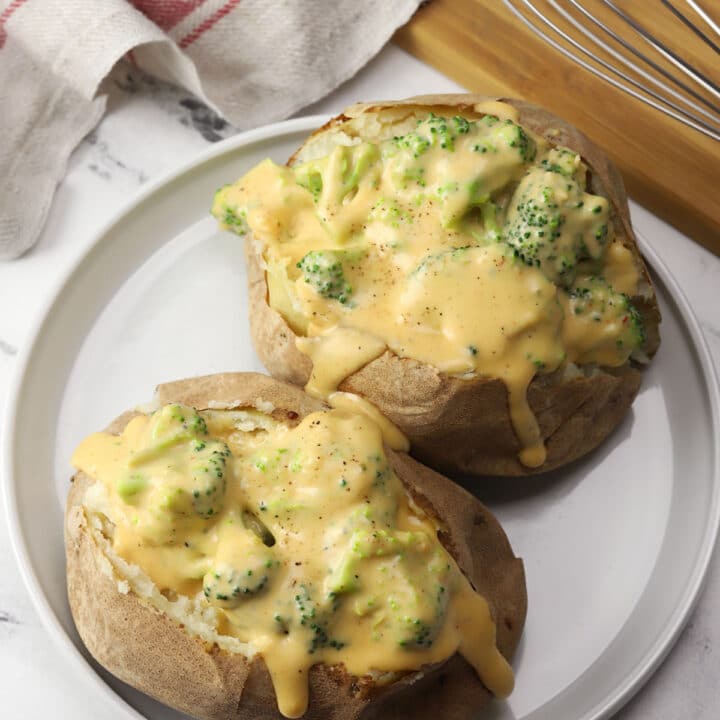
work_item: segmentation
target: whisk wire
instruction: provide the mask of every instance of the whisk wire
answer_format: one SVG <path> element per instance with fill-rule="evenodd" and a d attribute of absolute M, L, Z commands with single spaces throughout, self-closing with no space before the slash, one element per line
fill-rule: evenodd
<path fill-rule="evenodd" d="M 547 0 L 552 9 L 559 14 L 575 29 L 580 31 L 582 36 L 601 49 L 616 61 L 627 67 L 648 84 L 644 84 L 609 62 L 565 32 L 546 12 L 542 12 L 529 0 L 504 0 L 507 7 L 531 30 L 567 58 L 633 97 L 715 140 L 720 141 L 720 108 L 708 100 L 687 84 L 673 75 L 603 23 L 576 0 L 569 0 L 573 7 L 626 50 L 674 85 L 707 107 L 711 112 L 679 93 L 666 83 L 646 71 L 600 38 L 553 0 Z M 720 87 L 660 42 L 647 30 L 609 0 L 602 0 L 603 4 L 616 13 L 643 40 L 696 83 L 715 96 L 720 97 Z M 716 33 L 718 27 L 693 0 L 685 0 Z M 558 36 L 575 51 L 558 41 Z M 681 106 L 678 102 L 682 102 L 693 111 Z M 525 6 L 524 13 L 516 4 Z M 710 41 L 710 46 L 717 51 L 715 44 Z"/>
<path fill-rule="evenodd" d="M 702 73 L 691 66 L 677 54 L 661 43 L 639 23 L 628 15 L 611 0 L 603 0 L 603 3 L 610 8 L 639 34 L 643 40 L 649 44 L 658 52 L 683 72 L 690 76 L 707 90 L 719 98 L 720 98 L 720 87 L 713 82 Z"/>
<path fill-rule="evenodd" d="M 623 38 L 593 16 L 576 0 L 568 0 L 572 5 L 588 19 L 613 39 L 657 72 L 700 102 L 707 106 L 713 113 L 701 107 L 666 85 L 659 79 L 635 65 L 630 60 L 610 46 L 596 37 L 586 28 L 558 5 L 554 0 L 550 0 L 551 4 L 575 27 L 609 54 L 639 75 L 676 99 L 687 104 L 697 112 L 705 116 L 713 122 L 720 124 L 720 109 L 679 79 L 674 76 L 647 56 L 635 48 Z M 678 105 L 656 93 L 652 93 L 654 97 L 666 103 L 689 119 L 695 119 L 693 115 Z M 610 65 L 605 65 L 611 70 L 630 82 L 640 89 L 646 89 L 642 85 Z"/>
<path fill-rule="evenodd" d="M 703 8 L 701 8 L 695 0 L 686 0 L 686 2 L 714 31 L 714 32 L 720 36 L 720 26 L 707 14 Z"/>
<path fill-rule="evenodd" d="M 679 20 L 712 49 L 716 52 L 720 54 L 720 47 L 709 38 L 679 10 L 668 0 L 660 0 Z"/>

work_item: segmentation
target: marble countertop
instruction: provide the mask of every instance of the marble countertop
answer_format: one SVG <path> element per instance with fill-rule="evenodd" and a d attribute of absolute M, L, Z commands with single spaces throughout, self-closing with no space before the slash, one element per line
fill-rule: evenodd
<path fill-rule="evenodd" d="M 133 73 L 120 66 L 104 84 L 109 96 L 107 115 L 70 158 L 67 175 L 58 190 L 43 236 L 34 250 L 15 262 L 0 263 L 0 400 L 0 409 L 4 405 L 19 349 L 27 342 L 29 330 L 61 277 L 86 248 L 105 219 L 125 203 L 143 183 L 192 158 L 211 143 L 234 134 L 234 129 L 187 93 Z M 64 666 L 61 653 L 51 642 L 31 604 L 18 573 L 4 521 L 0 520 L 0 673 L 4 718 L 93 717 L 112 718 L 98 693 L 86 693 L 75 669 Z M 720 560 L 716 557 L 700 602 L 674 650 L 650 681 L 617 716 L 623 720 L 711 720 L 720 716 Z M 720 260 L 640 207 L 632 203 L 633 221 L 663 258 L 689 297 L 709 344 L 716 368 L 720 368 L 720 318 L 717 313 L 717 292 L 720 287 Z M 461 90 L 459 86 L 395 47 L 388 46 L 369 66 L 325 100 L 307 109 L 304 114 L 337 112 L 355 100 Z"/>

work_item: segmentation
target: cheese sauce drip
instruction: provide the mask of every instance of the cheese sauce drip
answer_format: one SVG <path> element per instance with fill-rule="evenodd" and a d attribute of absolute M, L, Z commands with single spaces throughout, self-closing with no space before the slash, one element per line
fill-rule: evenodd
<path fill-rule="evenodd" d="M 437 538 L 437 527 L 410 499 L 384 454 L 381 430 L 367 415 L 338 410 L 310 414 L 293 429 L 268 419 L 253 425 L 251 411 L 197 411 L 181 405 L 167 405 L 150 416 L 140 415 L 130 421 L 121 436 L 99 433 L 84 440 L 73 455 L 73 464 L 97 481 L 86 493 L 85 508 L 106 515 L 113 525 L 109 532 L 114 552 L 142 569 L 163 592 L 201 598 L 219 612 L 219 631 L 250 644 L 264 659 L 275 686 L 279 711 L 287 717 L 302 717 L 308 706 L 308 672 L 315 663 L 342 664 L 353 675 L 417 670 L 461 652 L 494 695 L 506 696 L 513 688 L 513 672 L 496 647 L 495 627 L 487 602 L 473 588 Z"/>
<path fill-rule="evenodd" d="M 403 132 L 377 141 L 336 146 L 329 155 L 288 169 L 266 159 L 233 185 L 219 190 L 212 210 L 222 224 L 242 234 L 250 230 L 262 245 L 271 306 L 281 313 L 299 337 L 297 347 L 313 359 L 313 373 L 306 389 L 315 396 L 328 397 L 343 379 L 387 350 L 433 365 L 445 373 L 462 377 L 485 376 L 501 379 L 507 386 L 510 416 L 521 446 L 520 461 L 529 466 L 540 466 L 546 458 L 541 433 L 526 398 L 527 387 L 536 375 L 556 371 L 569 361 L 617 366 L 625 363 L 643 335 L 639 317 L 622 294 L 634 294 L 639 275 L 632 254 L 611 237 L 608 199 L 586 193 L 586 167 L 575 152 L 551 146 L 517 124 L 512 108 L 496 102 L 481 111 L 497 112 L 474 119 L 428 115 L 402 121 Z M 593 305 L 592 322 L 578 322 L 576 296 L 587 289 L 605 295 Z"/>

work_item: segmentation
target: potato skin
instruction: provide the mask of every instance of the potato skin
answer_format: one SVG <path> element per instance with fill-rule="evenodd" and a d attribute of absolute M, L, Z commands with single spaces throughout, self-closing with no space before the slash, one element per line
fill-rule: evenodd
<path fill-rule="evenodd" d="M 261 657 L 250 659 L 203 643 L 131 591 L 122 595 L 88 523 L 80 501 L 91 480 L 80 472 L 73 479 L 67 502 L 65 530 L 68 594 L 74 620 L 83 642 L 96 660 L 121 680 L 177 709 L 204 720 L 280 720 L 270 676 Z M 499 523 L 481 503 L 463 489 L 402 453 L 388 452 L 389 459 L 404 484 L 421 507 L 441 521 L 441 540 L 478 591 L 486 597 L 497 625 L 497 645 L 508 660 L 512 658 L 524 626 L 527 603 L 523 562 L 516 558 Z M 348 720 L 390 717 L 402 719 L 446 717 L 451 720 L 468 718 L 493 698 L 459 654 L 442 664 L 411 673 L 384 687 L 367 678 L 350 677 L 341 666 L 315 665 L 310 672 L 310 702 L 306 720 Z M 273 418 L 295 424 L 310 412 L 327 407 L 293 386 L 255 373 L 229 373 L 179 381 L 158 386 L 159 402 L 181 402 L 204 410 L 210 401 L 227 403 L 235 407 L 251 407 L 258 398 L 274 404 Z M 119 433 L 135 413 L 126 413 L 109 425 L 108 432 Z"/>
<path fill-rule="evenodd" d="M 510 421 L 507 392 L 502 380 L 481 376 L 466 380 L 443 374 L 430 365 L 387 352 L 344 380 L 339 389 L 360 395 L 372 402 L 409 437 L 413 456 L 443 472 L 477 475 L 521 476 L 549 471 L 579 458 L 596 448 L 624 418 L 640 388 L 641 372 L 633 362 L 617 368 L 602 368 L 591 376 L 561 381 L 556 375 L 535 377 L 528 390 L 528 401 L 537 418 L 547 451 L 545 464 L 531 469 L 518 462 L 520 445 Z M 485 100 L 500 100 L 519 109 L 519 122 L 555 145 L 566 146 L 580 153 L 590 170 L 588 189 L 609 199 L 615 235 L 636 259 L 647 294 L 631 298 L 642 317 L 646 332 L 645 353 L 652 358 L 659 345 L 660 314 L 648 272 L 640 255 L 631 224 L 627 198 L 620 174 L 604 153 L 576 128 L 545 110 L 521 100 L 473 95 L 428 95 L 405 100 L 352 106 L 310 136 L 307 143 L 320 134 L 331 131 L 361 114 L 398 106 L 436 111 L 471 112 L 474 105 Z M 254 346 L 271 375 L 304 387 L 312 370 L 312 362 L 295 348 L 295 335 L 282 316 L 268 305 L 268 291 L 258 243 L 246 240 L 248 266 L 250 323 Z M 288 161 L 292 166 L 300 150 Z"/>

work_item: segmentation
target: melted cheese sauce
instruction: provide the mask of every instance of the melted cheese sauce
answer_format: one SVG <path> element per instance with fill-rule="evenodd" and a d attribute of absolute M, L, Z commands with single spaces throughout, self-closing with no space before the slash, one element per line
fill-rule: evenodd
<path fill-rule="evenodd" d="M 73 464 L 96 481 L 88 512 L 102 512 L 111 522 L 110 538 L 114 552 L 142 569 L 163 592 L 202 598 L 219 612 L 219 631 L 250 644 L 264 659 L 274 683 L 280 712 L 287 717 L 302 717 L 308 706 L 308 672 L 315 663 L 343 664 L 351 675 L 413 671 L 461 652 L 494 695 L 505 696 L 514 688 L 512 671 L 495 646 L 495 626 L 486 600 L 477 594 L 437 538 L 437 526 L 410 500 L 384 454 L 381 430 L 367 415 L 339 410 L 310 414 L 295 428 L 263 422 L 264 429 L 253 429 L 247 412 L 207 411 L 198 414 L 191 408 L 170 404 L 150 416 L 140 415 L 129 422 L 121 436 L 98 433 L 84 440 L 73 455 Z M 98 505 L 98 487 L 104 499 Z"/>
<path fill-rule="evenodd" d="M 331 393 L 327 399 L 331 407 L 351 413 L 358 413 L 366 415 L 377 425 L 381 432 L 384 444 L 395 451 L 409 452 L 410 446 L 408 438 L 386 417 L 371 403 L 364 398 L 352 393 L 336 391 Z"/>
<path fill-rule="evenodd" d="M 634 295 L 637 289 L 640 278 L 639 270 L 633 261 L 631 252 L 619 242 L 614 242 L 608 247 L 605 259 L 604 275 L 610 285 L 618 292 L 630 296 Z"/>
<path fill-rule="evenodd" d="M 251 233 L 262 243 L 271 305 L 283 315 L 299 337 L 296 346 L 314 361 L 307 391 L 326 399 L 343 379 L 387 350 L 430 364 L 445 373 L 462 377 L 481 375 L 501 379 L 507 387 L 510 416 L 521 447 L 519 458 L 527 466 L 540 466 L 545 460 L 544 444 L 525 392 L 536 374 L 553 372 L 569 361 L 621 366 L 636 346 L 627 332 L 619 343 L 617 317 L 594 312 L 592 326 L 568 314 L 580 278 L 605 276 L 616 306 L 624 293 L 633 294 L 639 276 L 632 254 L 610 236 L 608 200 L 585 192 L 586 169 L 577 153 L 553 147 L 518 125 L 515 109 L 496 101 L 477 110 L 491 113 L 475 121 L 434 116 L 419 117 L 413 131 L 377 142 L 337 147 L 327 156 L 290 169 L 265 160 L 233 185 L 219 191 L 213 211 L 225 226 Z"/>

